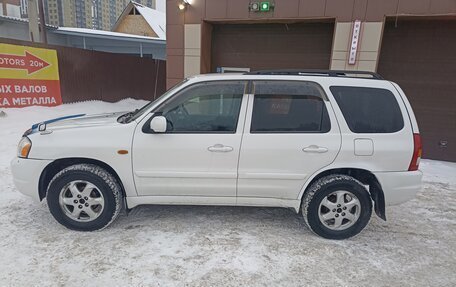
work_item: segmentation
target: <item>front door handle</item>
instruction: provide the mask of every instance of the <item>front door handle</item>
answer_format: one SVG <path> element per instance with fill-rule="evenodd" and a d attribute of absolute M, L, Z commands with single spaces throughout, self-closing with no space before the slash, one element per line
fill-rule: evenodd
<path fill-rule="evenodd" d="M 321 147 L 316 145 L 311 145 L 302 149 L 304 152 L 311 153 L 326 153 L 328 150 L 329 149 L 325 147 Z"/>
<path fill-rule="evenodd" d="M 229 152 L 233 151 L 233 147 L 222 145 L 224 144 L 216 144 L 207 148 L 211 152 Z"/>

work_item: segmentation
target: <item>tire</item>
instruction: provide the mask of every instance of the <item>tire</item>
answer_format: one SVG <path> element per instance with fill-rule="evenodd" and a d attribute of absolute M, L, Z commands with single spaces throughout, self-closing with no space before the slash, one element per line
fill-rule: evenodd
<path fill-rule="evenodd" d="M 123 197 L 122 199 L 121 187 L 117 181 L 111 174 L 101 167 L 91 164 L 77 164 L 68 167 L 57 173 L 50 182 L 48 188 L 46 197 L 49 209 L 53 216 L 59 223 L 72 230 L 83 231 L 91 231 L 100 230 L 106 227 L 112 223 L 120 213 Z"/>
<path fill-rule="evenodd" d="M 362 231 L 368 223 L 371 217 L 372 211 L 372 201 L 370 196 L 363 184 L 354 178 L 346 175 L 329 175 L 314 182 L 305 194 L 302 201 L 302 214 L 307 225 L 313 232 L 322 237 L 329 239 L 345 239 L 356 235 Z"/>

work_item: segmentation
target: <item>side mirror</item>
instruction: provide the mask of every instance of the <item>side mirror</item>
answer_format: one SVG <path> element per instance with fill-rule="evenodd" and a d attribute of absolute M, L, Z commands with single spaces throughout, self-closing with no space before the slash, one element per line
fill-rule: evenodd
<path fill-rule="evenodd" d="M 163 116 L 156 116 L 151 120 L 150 125 L 150 129 L 156 133 L 165 133 L 166 131 L 167 125 L 167 121 L 165 117 Z"/>

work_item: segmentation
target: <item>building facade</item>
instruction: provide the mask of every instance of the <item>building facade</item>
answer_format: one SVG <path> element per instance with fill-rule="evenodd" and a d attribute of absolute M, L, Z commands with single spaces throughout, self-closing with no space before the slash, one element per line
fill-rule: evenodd
<path fill-rule="evenodd" d="M 167 87 L 172 86 L 186 77 L 196 74 L 221 71 L 228 67 L 241 70 L 276 69 L 333 69 L 377 71 L 384 77 L 401 85 L 411 102 L 418 119 L 424 144 L 424 156 L 428 158 L 456 161 L 456 81 L 456 0 L 277 0 L 273 1 L 235 0 L 191 0 L 189 5 L 180 0 L 167 0 Z"/>
<path fill-rule="evenodd" d="M 0 0 L 0 15 L 12 17 L 21 18 L 22 10 L 22 5 L 27 4 L 22 0 Z"/>
<path fill-rule="evenodd" d="M 111 30 L 117 19 L 129 2 L 129 0 L 44 0 L 44 5 L 47 23 L 52 25 L 59 26 L 71 27 L 88 28 L 104 30 Z M 151 8 L 155 8 L 155 0 L 137 0 L 137 2 Z"/>

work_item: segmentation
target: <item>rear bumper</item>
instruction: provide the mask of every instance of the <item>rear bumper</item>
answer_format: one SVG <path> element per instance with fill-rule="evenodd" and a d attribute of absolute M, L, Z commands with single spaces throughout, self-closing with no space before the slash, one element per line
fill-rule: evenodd
<path fill-rule="evenodd" d="M 386 205 L 396 205 L 410 200 L 414 198 L 418 192 L 422 189 L 422 171 L 407 171 L 405 172 L 384 172 L 374 173 L 378 180 L 383 190 Z"/>
<path fill-rule="evenodd" d="M 11 162 L 11 169 L 13 177 L 13 181 L 17 189 L 23 194 L 32 197 L 36 201 L 40 202 L 39 193 L 39 180 L 42 173 L 45 167 L 53 161 L 47 160 L 26 159 L 18 158 L 14 158 Z"/>

